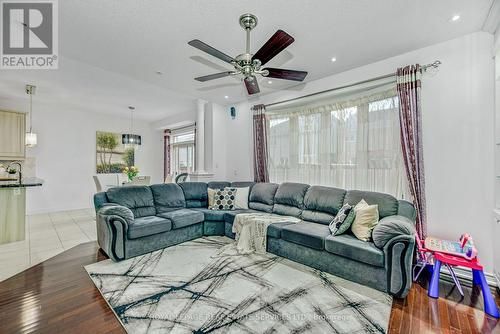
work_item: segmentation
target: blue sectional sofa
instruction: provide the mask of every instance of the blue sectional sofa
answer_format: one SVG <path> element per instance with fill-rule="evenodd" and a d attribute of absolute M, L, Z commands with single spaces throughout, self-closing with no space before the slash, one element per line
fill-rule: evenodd
<path fill-rule="evenodd" d="M 186 182 L 179 184 L 161 184 L 146 186 L 117 187 L 95 195 L 94 200 L 97 217 L 98 242 L 103 251 L 115 262 L 204 236 L 218 235 L 233 238 L 232 225 L 236 215 L 245 212 L 259 212 L 298 217 L 304 221 L 299 224 L 285 222 L 272 224 L 268 228 L 267 248 L 269 252 L 309 266 L 389 293 L 398 297 L 405 297 L 411 285 L 411 268 L 415 242 L 413 234 L 399 234 L 394 236 L 380 249 L 374 243 L 361 241 L 349 233 L 336 236 L 331 235 L 328 225 L 344 203 L 355 204 L 363 199 L 370 204 L 377 204 L 379 208 L 380 223 L 400 220 L 415 221 L 415 209 L 411 203 L 399 200 L 387 194 L 334 188 L 296 183 L 284 183 L 280 185 L 271 183 L 235 182 Z M 227 187 L 249 187 L 249 210 L 217 211 L 207 209 L 207 188 L 217 189 Z"/>

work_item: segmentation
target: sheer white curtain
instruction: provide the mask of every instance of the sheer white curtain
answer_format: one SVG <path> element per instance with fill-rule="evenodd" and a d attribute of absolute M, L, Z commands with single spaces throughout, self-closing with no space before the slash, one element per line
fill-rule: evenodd
<path fill-rule="evenodd" d="M 407 190 L 400 143 L 397 94 L 394 88 L 375 89 L 334 97 L 321 101 L 313 101 L 307 105 L 267 111 L 268 122 L 269 172 L 271 182 L 299 182 L 344 188 L 385 192 L 401 198 L 407 198 Z"/>

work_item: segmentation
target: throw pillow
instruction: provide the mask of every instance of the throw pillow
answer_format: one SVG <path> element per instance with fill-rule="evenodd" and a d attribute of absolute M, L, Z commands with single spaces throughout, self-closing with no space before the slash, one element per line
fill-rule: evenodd
<path fill-rule="evenodd" d="M 244 187 L 240 188 L 236 188 L 235 209 L 249 209 L 248 203 L 250 187 Z"/>
<path fill-rule="evenodd" d="M 352 206 L 347 203 L 342 206 L 342 207 L 332 221 L 330 222 L 329 226 L 330 232 L 331 230 L 332 235 L 338 235 L 343 233 L 349 228 L 350 224 L 347 227 L 343 225 L 346 221 L 346 219 L 352 210 Z M 342 231 L 340 230 L 342 227 Z"/>
<path fill-rule="evenodd" d="M 397 236 L 402 235 L 408 235 L 415 236 L 415 228 L 413 222 L 404 216 L 395 215 L 393 216 L 385 217 L 377 224 L 373 230 L 372 235 L 373 241 L 376 247 L 382 249 L 386 245 L 388 241 Z"/>
<path fill-rule="evenodd" d="M 216 190 L 214 197 L 214 204 L 208 209 L 215 210 L 234 210 L 234 204 L 237 190 L 235 189 L 237 188 L 224 188 L 226 189 L 222 189 Z"/>
<path fill-rule="evenodd" d="M 361 200 L 354 209 L 355 214 L 355 218 L 353 223 L 351 229 L 354 235 L 360 240 L 365 241 L 369 241 L 371 237 L 372 231 L 376 224 L 378 223 L 379 217 L 378 205 L 368 205 L 365 200 Z"/>
<path fill-rule="evenodd" d="M 217 189 L 208 188 L 207 190 L 208 200 L 208 206 L 209 208 L 213 206 L 214 204 L 214 197 L 217 190 Z"/>

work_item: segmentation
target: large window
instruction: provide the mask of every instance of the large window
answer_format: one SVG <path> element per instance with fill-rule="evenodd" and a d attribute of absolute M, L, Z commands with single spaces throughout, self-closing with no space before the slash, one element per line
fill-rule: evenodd
<path fill-rule="evenodd" d="M 194 128 L 186 128 L 188 129 L 173 130 L 170 136 L 170 173 L 174 176 L 184 173 L 190 173 L 194 171 L 195 155 L 195 132 Z"/>
<path fill-rule="evenodd" d="M 400 197 L 406 197 L 407 191 L 399 135 L 398 101 L 394 88 L 372 90 L 350 95 L 343 94 L 341 98 L 330 98 L 321 102 L 312 102 L 310 106 L 287 107 L 287 109 L 268 110 L 269 173 L 271 182 L 299 182 L 345 188 L 385 192 Z"/>

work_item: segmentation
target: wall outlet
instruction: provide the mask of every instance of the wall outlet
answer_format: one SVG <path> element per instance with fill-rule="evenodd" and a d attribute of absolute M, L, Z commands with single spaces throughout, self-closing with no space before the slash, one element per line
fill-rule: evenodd
<path fill-rule="evenodd" d="M 238 171 L 236 170 L 234 170 L 234 176 L 237 176 L 238 175 Z"/>

